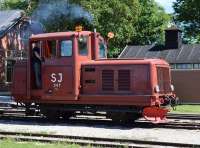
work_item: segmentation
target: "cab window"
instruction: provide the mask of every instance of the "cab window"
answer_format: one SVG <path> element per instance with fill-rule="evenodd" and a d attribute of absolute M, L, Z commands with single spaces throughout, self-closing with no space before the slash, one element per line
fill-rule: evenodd
<path fill-rule="evenodd" d="M 45 57 L 47 58 L 56 57 L 56 42 L 58 41 L 54 40 L 50 40 L 52 41 L 46 41 Z"/>
<path fill-rule="evenodd" d="M 61 50 L 61 56 L 64 57 L 72 56 L 72 41 L 70 40 L 63 40 L 63 42 L 62 40 L 60 44 Z"/>
<path fill-rule="evenodd" d="M 80 36 L 78 40 L 78 43 L 79 55 L 83 55 L 84 56 L 88 55 L 88 36 Z"/>
<path fill-rule="evenodd" d="M 99 43 L 99 57 L 102 58 L 106 58 L 106 45 L 103 40 L 100 40 Z"/>

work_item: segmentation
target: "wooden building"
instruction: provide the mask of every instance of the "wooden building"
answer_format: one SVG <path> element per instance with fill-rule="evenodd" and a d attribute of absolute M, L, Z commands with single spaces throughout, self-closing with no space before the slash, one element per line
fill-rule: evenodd
<path fill-rule="evenodd" d="M 165 45 L 156 45 L 156 44 L 140 46 L 141 45 L 127 45 L 120 55 L 119 58 L 160 58 L 164 59 L 170 63 L 172 71 L 172 83 L 174 84 L 176 93 L 182 103 L 200 103 L 200 44 L 184 44 L 182 43 L 181 34 L 181 30 L 175 27 L 170 27 L 172 28 L 167 29 L 165 33 Z"/>
<path fill-rule="evenodd" d="M 9 91 L 9 87 L 12 80 L 12 74 L 13 64 L 14 64 L 16 60 L 20 60 L 21 59 L 26 58 L 26 52 L 28 45 L 28 40 L 31 35 L 43 32 L 43 28 L 42 28 L 41 24 L 33 22 L 32 22 L 27 18 L 24 16 L 24 12 L 20 10 L 8 10 L 4 11 L 0 11 L 0 92 L 5 91 Z"/>

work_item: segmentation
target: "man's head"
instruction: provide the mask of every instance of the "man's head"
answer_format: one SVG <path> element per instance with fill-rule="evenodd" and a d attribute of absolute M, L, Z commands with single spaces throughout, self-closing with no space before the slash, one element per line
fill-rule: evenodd
<path fill-rule="evenodd" d="M 37 47 L 39 47 L 39 42 L 32 42 L 32 48 Z"/>

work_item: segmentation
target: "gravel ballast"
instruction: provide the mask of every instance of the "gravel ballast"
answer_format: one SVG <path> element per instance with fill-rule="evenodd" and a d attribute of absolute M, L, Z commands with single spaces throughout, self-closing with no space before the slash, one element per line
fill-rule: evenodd
<path fill-rule="evenodd" d="M 130 127 L 112 126 L 103 125 L 99 125 L 95 126 L 95 125 L 90 126 L 86 124 L 84 125 L 75 125 L 64 123 L 60 124 L 38 123 L 29 123 L 18 121 L 5 121 L 1 120 L 0 123 L 0 131 L 16 132 L 41 133 L 50 134 L 67 135 L 82 136 L 93 137 L 114 138 L 136 139 L 141 140 L 157 141 L 166 142 L 186 143 L 191 144 L 200 144 L 200 130 L 190 130 L 180 129 L 160 128 L 138 128 Z"/>

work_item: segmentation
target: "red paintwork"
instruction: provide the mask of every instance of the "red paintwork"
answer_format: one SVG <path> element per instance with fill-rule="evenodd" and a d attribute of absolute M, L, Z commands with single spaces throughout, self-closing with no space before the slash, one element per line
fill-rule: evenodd
<path fill-rule="evenodd" d="M 12 93 L 16 102 L 22 102 L 26 103 L 30 102 L 45 103 L 68 104 L 82 104 L 105 105 L 120 105 L 139 106 L 141 107 L 159 105 L 162 103 L 162 95 L 174 95 L 171 91 L 160 93 L 155 93 L 154 88 L 158 84 L 157 67 L 162 67 L 167 69 L 167 85 L 171 84 L 169 65 L 164 60 L 158 59 L 99 59 L 99 39 L 102 38 L 99 34 L 87 31 L 83 31 L 81 32 L 73 32 L 51 33 L 37 35 L 30 37 L 30 43 L 34 41 L 38 41 L 72 39 L 73 41 L 73 53 L 71 57 L 62 57 L 58 56 L 50 59 L 46 59 L 42 66 L 42 82 L 43 88 L 40 90 L 36 90 L 32 88 L 33 80 L 33 73 L 31 67 L 31 45 L 29 51 L 29 56 L 28 61 L 18 61 L 14 67 L 14 71 Z M 113 70 L 114 74 L 114 91 L 102 91 L 102 70 Z M 119 79 L 118 74 L 119 70 L 126 70 L 130 71 L 130 90 L 123 91 L 119 91 L 118 88 Z M 88 56 L 83 56 L 79 55 L 78 50 L 78 43 L 77 38 L 82 35 L 89 35 L 88 46 Z M 52 73 L 62 73 L 62 83 L 60 84 L 60 88 L 55 88 L 53 83 L 51 81 L 50 77 Z M 91 68 L 95 68 L 95 72 L 85 72 L 84 69 L 88 67 Z M 85 80 L 95 80 L 95 84 L 86 84 Z M 58 49 L 57 54 L 61 53 Z M 60 48 L 58 44 L 56 48 Z"/>
<path fill-rule="evenodd" d="M 154 107 L 148 107 L 144 108 L 143 113 L 144 118 L 153 122 L 154 123 L 160 123 L 160 122 L 165 120 L 166 118 L 166 116 L 169 111 L 169 109 L 161 108 L 153 106 Z"/>

